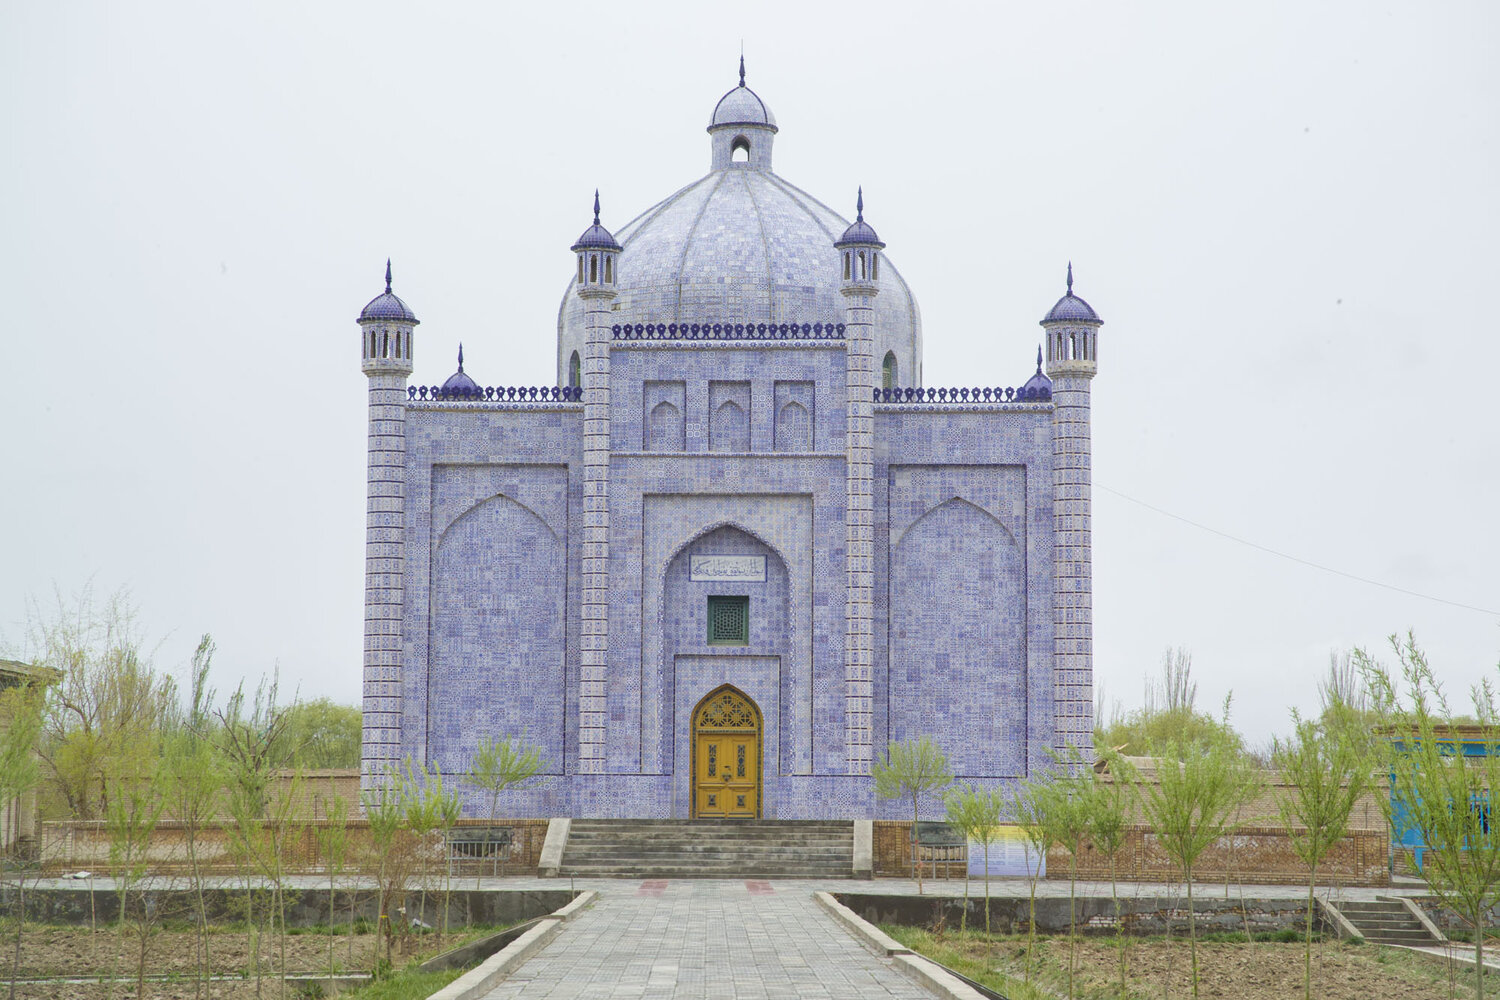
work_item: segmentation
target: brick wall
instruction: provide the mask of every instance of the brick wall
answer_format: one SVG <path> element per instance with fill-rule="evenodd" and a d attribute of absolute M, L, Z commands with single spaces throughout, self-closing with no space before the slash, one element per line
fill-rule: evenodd
<path fill-rule="evenodd" d="M 51 876 L 84 870 L 103 875 L 111 872 L 109 831 L 98 821 L 43 822 L 40 847 L 43 870 Z M 499 820 L 495 825 L 513 830 L 512 848 L 503 868 L 508 874 L 536 873 L 548 822 L 544 819 Z M 180 873 L 188 869 L 186 828 L 179 822 L 161 822 L 154 831 L 147 848 L 148 873 L 158 875 Z M 326 820 L 298 822 L 287 851 L 288 873 L 312 873 L 326 870 L 318 848 L 318 831 L 328 825 Z M 197 831 L 196 844 L 201 866 L 210 873 L 227 874 L 236 870 L 228 827 L 210 826 Z M 354 871 L 369 854 L 369 825 L 364 819 L 351 819 L 346 823 L 349 838 L 348 869 Z M 445 854 L 439 834 L 427 836 L 419 849 L 422 859 L 421 870 L 434 871 L 443 869 Z M 489 860 L 463 860 L 454 866 L 455 874 L 488 874 L 493 866 Z M 457 829 L 490 827 L 487 819 L 465 819 L 458 822 Z"/>
<path fill-rule="evenodd" d="M 1231 881 L 1260 884 L 1294 883 L 1307 879 L 1308 868 L 1296 857 L 1286 830 L 1279 826 L 1248 826 L 1209 845 L 1195 866 L 1195 882 Z M 1389 886 L 1388 838 L 1384 830 L 1352 830 L 1333 849 L 1317 870 L 1319 884 Z M 1144 825 L 1128 828 L 1125 844 L 1116 859 L 1116 877 L 1125 881 L 1174 881 L 1181 875 L 1162 849 L 1154 832 Z M 1091 880 L 1111 878 L 1109 864 L 1087 843 L 1079 859 L 1078 877 Z M 1067 878 L 1071 867 L 1068 851 L 1056 847 L 1048 853 L 1047 872 L 1050 879 Z"/>

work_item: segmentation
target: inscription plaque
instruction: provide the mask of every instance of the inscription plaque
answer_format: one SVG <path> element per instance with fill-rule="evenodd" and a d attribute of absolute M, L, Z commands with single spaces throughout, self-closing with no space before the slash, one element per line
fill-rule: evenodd
<path fill-rule="evenodd" d="M 691 582 L 766 582 L 765 556 L 723 555 L 692 555 L 689 562 L 689 574 Z"/>

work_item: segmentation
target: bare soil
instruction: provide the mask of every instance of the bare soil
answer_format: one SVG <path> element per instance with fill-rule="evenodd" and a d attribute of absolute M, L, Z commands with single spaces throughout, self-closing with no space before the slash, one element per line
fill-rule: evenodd
<path fill-rule="evenodd" d="M 1446 960 L 1401 949 L 1327 941 L 1312 945 L 1312 994 L 1324 1000 L 1448 1000 L 1474 997 L 1472 969 L 1450 966 Z M 1127 951 L 1127 991 L 1122 995 L 1118 985 L 1118 952 L 1112 939 L 1080 939 L 1075 970 L 1076 996 L 1088 1000 L 1191 998 L 1190 953 L 1186 938 L 1129 940 Z M 1301 943 L 1198 943 L 1199 997 L 1227 1000 L 1287 1000 L 1303 996 L 1304 952 Z M 939 941 L 926 934 L 910 939 L 902 928 L 898 935 L 912 947 L 971 976 L 986 968 L 1021 980 L 1026 969 L 1026 937 L 998 936 L 990 943 L 980 934 L 947 934 Z M 1067 996 L 1068 943 L 1065 937 L 1038 938 L 1034 981 L 1059 996 Z M 1497 990 L 1491 976 L 1485 995 Z"/>
<path fill-rule="evenodd" d="M 258 955 L 263 982 L 257 992 L 250 934 L 247 930 L 215 928 L 208 940 L 211 973 L 243 977 L 239 980 L 210 982 L 200 988 L 193 980 L 196 970 L 196 937 L 191 929 L 161 929 L 148 936 L 145 966 L 148 976 L 175 976 L 175 982 L 147 982 L 141 1000 L 189 1000 L 198 996 L 219 1000 L 283 997 L 279 990 L 280 942 L 274 934 L 262 934 Z M 41 977 L 134 977 L 140 957 L 140 938 L 127 926 L 123 940 L 115 926 L 98 928 L 28 924 L 23 937 L 18 979 Z M 52 1000 L 60 996 L 90 1000 L 135 996 L 135 983 L 51 983 L 18 984 L 15 996 L 34 1000 Z M 285 937 L 286 968 L 289 974 L 327 974 L 329 966 L 329 935 L 299 934 Z M 333 935 L 335 972 L 369 972 L 375 960 L 376 934 Z M 395 966 L 447 950 L 475 936 L 454 932 L 441 943 L 431 936 L 411 939 L 404 951 L 398 947 Z M 0 939 L 0 997 L 6 994 L 15 963 L 15 940 L 12 933 Z M 289 987 L 286 996 L 296 995 Z"/>

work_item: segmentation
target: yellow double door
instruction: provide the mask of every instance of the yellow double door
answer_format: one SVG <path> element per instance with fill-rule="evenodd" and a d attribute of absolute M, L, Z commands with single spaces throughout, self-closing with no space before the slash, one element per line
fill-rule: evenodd
<path fill-rule="evenodd" d="M 760 780 L 758 732 L 700 732 L 695 734 L 695 777 L 694 804 L 696 818 L 757 818 L 759 814 Z"/>

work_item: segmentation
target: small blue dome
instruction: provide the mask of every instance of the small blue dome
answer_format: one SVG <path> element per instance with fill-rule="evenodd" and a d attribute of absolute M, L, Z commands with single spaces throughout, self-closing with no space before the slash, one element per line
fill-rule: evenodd
<path fill-rule="evenodd" d="M 838 241 L 834 244 L 838 249 L 848 245 L 873 245 L 883 249 L 885 246 L 874 229 L 863 218 L 862 186 L 857 196 L 857 217 L 854 223 L 848 226 Z"/>
<path fill-rule="evenodd" d="M 463 351 L 462 345 L 460 343 L 458 355 L 458 370 L 443 383 L 441 389 L 442 393 L 462 396 L 470 394 L 482 394 L 483 390 L 473 379 L 464 372 Z"/>
<path fill-rule="evenodd" d="M 744 60 L 741 56 L 739 85 L 725 94 L 717 104 L 711 117 L 709 130 L 734 125 L 751 125 L 768 127 L 776 131 L 776 123 L 773 114 L 761 98 L 745 84 Z"/>
<path fill-rule="evenodd" d="M 394 294 L 391 289 L 391 267 L 388 259 L 386 273 L 386 288 L 384 292 L 373 299 L 364 307 L 357 322 L 400 322 L 418 325 L 419 321 L 404 301 Z"/>
<path fill-rule="evenodd" d="M 1073 322 L 1102 323 L 1101 319 L 1087 302 L 1073 293 L 1073 275 L 1070 261 L 1068 266 L 1066 294 L 1055 304 L 1041 322 L 1044 324 L 1058 322 Z"/>
<path fill-rule="evenodd" d="M 1042 350 L 1039 345 L 1037 355 L 1037 366 L 1035 374 L 1024 384 L 1021 391 L 1023 398 L 1033 398 L 1050 399 L 1053 385 L 1052 381 L 1043 371 L 1042 367 L 1043 361 Z"/>
<path fill-rule="evenodd" d="M 594 220 L 592 225 L 586 229 L 570 249 L 575 252 L 591 249 L 597 249 L 621 251 L 621 247 L 610 232 L 600 224 L 600 204 L 598 191 L 596 189 L 594 205 Z"/>

